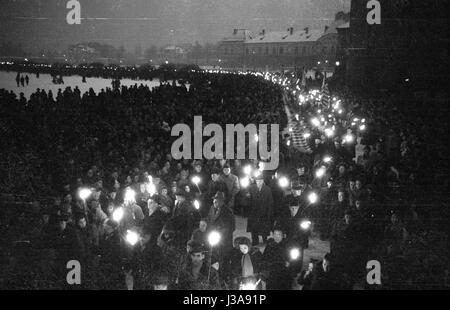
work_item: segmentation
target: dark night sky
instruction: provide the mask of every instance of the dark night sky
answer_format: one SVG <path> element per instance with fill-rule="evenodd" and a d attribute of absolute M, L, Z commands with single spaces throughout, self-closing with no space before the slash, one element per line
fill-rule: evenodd
<path fill-rule="evenodd" d="M 349 11 L 350 0 L 80 0 L 83 20 L 81 25 L 67 25 L 66 20 L 66 4 L 68 0 L 0 0 L 1 5 L 0 20 L 0 43 L 7 41 L 22 43 L 25 48 L 37 51 L 43 48 L 64 50 L 68 44 L 91 41 L 95 41 L 112 44 L 116 46 L 123 45 L 131 52 L 138 43 L 144 48 L 154 45 L 160 46 L 171 43 L 216 42 L 232 32 L 232 28 L 247 28 L 257 33 L 264 28 L 268 30 L 281 30 L 293 26 L 297 28 L 312 27 L 320 27 L 331 22 L 335 13 L 341 10 Z"/>

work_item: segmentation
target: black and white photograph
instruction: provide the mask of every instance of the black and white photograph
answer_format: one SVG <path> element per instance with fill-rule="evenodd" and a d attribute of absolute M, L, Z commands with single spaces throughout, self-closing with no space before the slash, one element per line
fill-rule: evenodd
<path fill-rule="evenodd" d="M 449 116 L 448 0 L 0 0 L 0 291 L 139 291 L 172 290 L 180 292 L 166 304 L 223 307 L 238 305 L 276 305 L 284 302 L 270 291 L 351 291 L 450 290 L 450 231 L 448 126 Z M 286 296 L 300 298 L 308 292 L 289 292 Z"/>

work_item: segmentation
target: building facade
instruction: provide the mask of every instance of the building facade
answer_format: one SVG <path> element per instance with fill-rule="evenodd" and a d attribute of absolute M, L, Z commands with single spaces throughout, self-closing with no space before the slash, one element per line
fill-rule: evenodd
<path fill-rule="evenodd" d="M 239 36 L 235 29 L 234 35 L 221 41 L 219 45 L 219 52 L 222 59 L 223 67 L 231 68 L 235 67 L 260 71 L 299 70 L 303 68 L 313 68 L 320 62 L 332 64 L 336 63 L 339 52 L 339 44 L 337 27 L 348 22 L 345 18 L 334 21 L 330 26 L 327 26 L 322 29 L 309 29 L 308 27 L 301 30 L 295 30 L 292 26 L 285 31 L 275 31 L 267 32 L 263 30 L 257 35 Z M 234 37 L 239 37 L 239 40 L 230 39 Z M 345 17 L 349 16 L 344 14 Z"/>

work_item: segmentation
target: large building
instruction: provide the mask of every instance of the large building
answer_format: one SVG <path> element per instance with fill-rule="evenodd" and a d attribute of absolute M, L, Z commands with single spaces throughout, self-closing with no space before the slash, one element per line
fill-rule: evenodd
<path fill-rule="evenodd" d="M 226 67 L 237 67 L 242 66 L 244 62 L 245 50 L 245 43 L 253 38 L 252 32 L 246 29 L 234 29 L 232 35 L 229 36 L 220 41 L 218 47 L 219 56 L 221 59 L 222 65 Z"/>
<path fill-rule="evenodd" d="M 263 30 L 257 35 L 253 35 L 250 31 L 243 29 L 235 29 L 233 35 L 221 41 L 219 45 L 219 53 L 224 67 L 237 67 L 258 70 L 273 70 L 311 68 L 315 66 L 320 62 L 332 64 L 336 64 L 339 46 L 337 27 L 348 22 L 348 15 L 344 14 L 337 14 L 336 19 L 332 24 L 321 29 L 309 29 L 309 27 L 299 30 L 290 27 L 285 31 L 269 31 Z"/>

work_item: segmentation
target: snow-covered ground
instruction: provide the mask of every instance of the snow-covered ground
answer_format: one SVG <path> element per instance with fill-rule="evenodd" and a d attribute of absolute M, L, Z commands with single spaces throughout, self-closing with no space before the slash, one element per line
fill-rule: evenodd
<path fill-rule="evenodd" d="M 23 73 L 22 75 L 28 75 L 30 79 L 28 85 L 17 87 L 16 79 L 17 72 L 10 72 L 0 71 L 0 89 L 2 88 L 14 91 L 18 96 L 22 91 L 28 100 L 30 96 L 38 88 L 46 90 L 52 90 L 54 96 L 56 96 L 59 88 L 64 89 L 69 86 L 73 89 L 77 85 L 83 94 L 91 88 L 97 93 L 102 89 L 106 89 L 106 87 L 112 88 L 112 79 L 94 78 L 86 78 L 86 83 L 82 83 L 82 76 L 63 76 L 64 84 L 53 84 L 52 81 L 51 76 L 47 74 L 41 74 L 37 79 L 35 74 Z M 128 86 L 136 84 L 143 84 L 152 87 L 159 85 L 159 80 L 147 81 L 141 80 L 121 79 L 121 85 Z"/>

